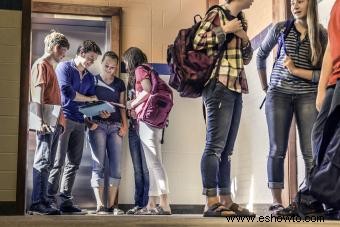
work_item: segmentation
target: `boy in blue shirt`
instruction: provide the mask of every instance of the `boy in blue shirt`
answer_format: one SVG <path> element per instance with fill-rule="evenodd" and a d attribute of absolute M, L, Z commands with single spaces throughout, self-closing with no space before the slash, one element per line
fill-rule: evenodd
<path fill-rule="evenodd" d="M 61 213 L 78 213 L 82 210 L 74 206 L 72 199 L 72 189 L 75 181 L 76 173 L 79 168 L 82 156 L 83 150 L 85 130 L 84 115 L 79 110 L 79 106 L 85 102 L 90 102 L 98 100 L 95 94 L 95 78 L 87 69 L 94 63 L 101 51 L 99 47 L 94 41 L 86 40 L 78 47 L 76 57 L 72 60 L 60 63 L 56 69 L 56 72 L 61 93 L 61 97 L 63 112 L 66 119 L 64 132 L 60 137 L 54 164 L 49 177 L 48 194 L 52 201 L 56 203 L 56 196 L 59 190 L 59 185 L 62 176 L 64 178 L 60 196 L 61 200 L 60 209 Z M 63 174 L 61 171 L 65 163 Z M 65 158 L 67 154 L 67 158 L 66 165 Z"/>

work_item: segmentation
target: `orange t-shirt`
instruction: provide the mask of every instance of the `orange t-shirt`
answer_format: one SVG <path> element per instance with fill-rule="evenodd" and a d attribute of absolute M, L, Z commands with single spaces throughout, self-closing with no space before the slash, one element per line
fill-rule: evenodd
<path fill-rule="evenodd" d="M 35 89 L 39 86 L 43 87 L 42 102 L 44 104 L 61 105 L 61 94 L 55 71 L 53 67 L 49 62 L 44 59 L 38 59 L 34 64 L 32 68 L 31 75 L 31 94 L 33 101 L 36 96 L 38 91 Z M 61 110 L 61 112 L 59 119 L 59 123 L 63 126 L 65 120 Z"/>
<path fill-rule="evenodd" d="M 333 65 L 332 75 L 331 76 L 328 83 L 329 86 L 335 85 L 337 81 L 337 79 L 340 79 L 340 26 L 340 0 L 337 0 L 334 5 L 331 12 L 331 15 L 328 27 L 329 39 L 330 43 L 330 47 Z"/>

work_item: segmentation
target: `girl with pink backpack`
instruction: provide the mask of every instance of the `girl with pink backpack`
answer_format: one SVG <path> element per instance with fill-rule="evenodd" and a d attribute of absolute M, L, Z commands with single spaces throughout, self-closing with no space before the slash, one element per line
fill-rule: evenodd
<path fill-rule="evenodd" d="M 135 215 L 171 215 L 171 210 L 168 198 L 169 189 L 168 182 L 168 178 L 164 167 L 162 163 L 161 148 L 162 129 L 165 127 L 167 119 L 173 104 L 171 89 L 167 85 L 147 63 L 147 57 L 139 48 L 131 47 L 123 54 L 123 58 L 127 71 L 131 77 L 135 79 L 136 99 L 127 102 L 127 109 L 136 111 L 139 130 L 139 134 L 145 155 L 147 166 L 149 170 L 149 200 L 147 206 L 135 212 Z M 161 199 L 158 206 L 157 203 L 157 198 Z"/>

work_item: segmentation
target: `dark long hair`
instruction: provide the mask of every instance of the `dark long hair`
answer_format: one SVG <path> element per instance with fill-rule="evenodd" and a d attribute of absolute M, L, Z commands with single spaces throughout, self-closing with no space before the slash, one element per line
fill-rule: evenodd
<path fill-rule="evenodd" d="M 140 65 L 148 63 L 148 60 L 146 54 L 140 49 L 136 47 L 130 47 L 129 49 L 125 51 L 122 57 L 123 62 L 125 63 L 126 69 L 129 75 L 128 82 L 131 86 L 134 86 L 135 82 L 135 69 Z"/>

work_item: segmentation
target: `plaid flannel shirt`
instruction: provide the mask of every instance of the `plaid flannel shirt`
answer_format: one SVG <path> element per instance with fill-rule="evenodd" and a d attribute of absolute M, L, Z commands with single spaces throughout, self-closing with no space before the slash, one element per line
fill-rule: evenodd
<path fill-rule="evenodd" d="M 248 89 L 247 82 L 244 70 L 244 65 L 249 63 L 252 57 L 253 51 L 250 42 L 244 47 L 242 45 L 242 41 L 238 36 L 233 36 L 232 40 L 226 44 L 225 53 L 224 51 L 223 56 L 218 74 L 218 77 L 227 77 L 227 88 L 238 93 L 248 93 Z M 205 49 L 210 57 L 211 55 L 218 56 L 218 45 L 224 42 L 226 35 L 220 26 L 220 24 L 224 24 L 228 20 L 221 10 L 215 9 L 205 15 L 207 16 L 203 19 L 194 39 L 194 49 L 199 50 Z M 216 65 L 210 78 L 215 78 Z"/>

